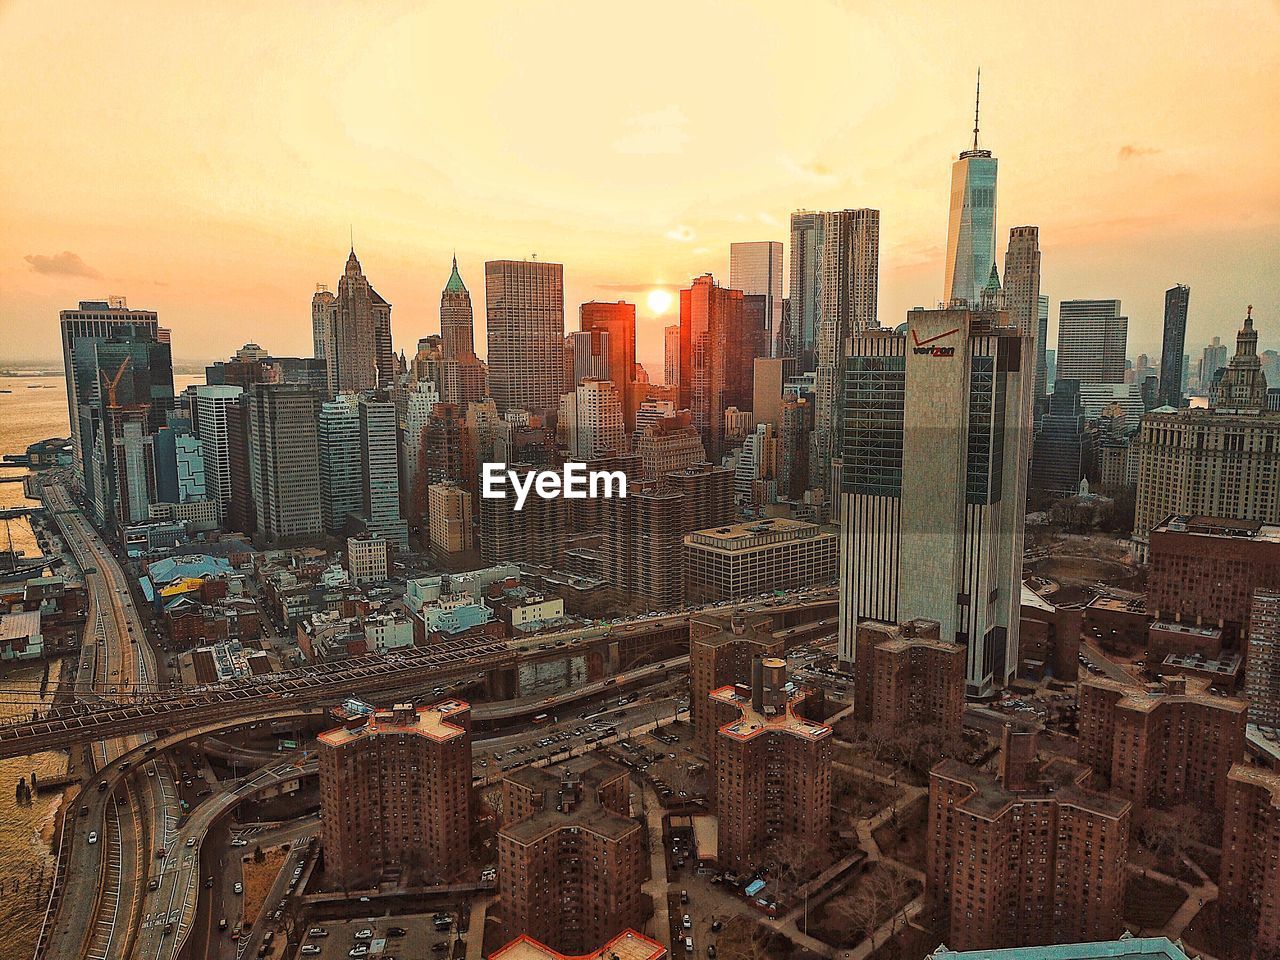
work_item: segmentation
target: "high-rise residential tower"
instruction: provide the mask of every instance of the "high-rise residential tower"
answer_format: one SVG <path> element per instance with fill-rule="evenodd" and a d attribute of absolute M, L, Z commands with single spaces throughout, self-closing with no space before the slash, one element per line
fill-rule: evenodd
<path fill-rule="evenodd" d="M 490 392 L 501 415 L 511 408 L 522 408 L 535 413 L 543 413 L 557 409 L 564 378 L 564 322 L 563 265 L 551 262 L 502 260 L 485 262 L 488 357 Z"/>
<path fill-rule="evenodd" d="M 677 323 L 664 326 L 664 381 L 667 386 L 678 387 L 680 380 L 680 325 Z"/>
<path fill-rule="evenodd" d="M 1183 361 L 1190 288 L 1179 283 L 1165 292 L 1164 323 L 1159 385 L 1161 405 L 1177 408 L 1182 406 Z"/>
<path fill-rule="evenodd" d="M 74 472 L 88 502 L 92 504 L 99 496 L 98 487 L 103 478 L 95 478 L 91 468 L 93 451 L 101 425 L 101 408 L 97 402 L 102 388 L 96 358 L 96 345 L 126 327 L 156 336 L 158 332 L 157 314 L 153 311 L 129 309 L 123 298 L 112 298 L 101 301 L 80 301 L 77 309 L 60 311 L 60 322 L 71 432 Z"/>
<path fill-rule="evenodd" d="M 740 290 L 747 295 L 761 295 L 765 297 L 765 311 L 770 357 L 776 349 L 776 339 L 782 328 L 782 311 L 784 296 L 784 284 L 783 243 L 776 241 L 731 242 L 730 249 L 730 288 Z"/>
<path fill-rule="evenodd" d="M 1032 338 L 1013 327 L 1003 309 L 910 310 L 905 333 L 874 329 L 852 337 L 845 361 L 843 409 L 840 660 L 854 662 L 857 622 L 870 619 L 893 623 L 925 617 L 941 624 L 940 639 L 967 647 L 967 683 L 970 694 L 984 694 L 1016 672 L 1025 496 L 1030 436 Z"/>
<path fill-rule="evenodd" d="M 796 211 L 791 216 L 788 315 L 782 346 L 784 355 L 796 358 L 799 374 L 815 370 L 819 316 L 821 310 L 824 213 L 811 211 Z"/>
<path fill-rule="evenodd" d="M 609 380 L 598 380 L 587 378 L 562 397 L 558 417 L 559 427 L 564 433 L 566 447 L 571 458 L 582 461 L 588 461 L 608 456 L 616 456 L 627 452 L 626 433 L 624 429 L 622 400 L 614 383 Z"/>
<path fill-rule="evenodd" d="M 989 150 L 979 148 L 978 102 L 976 98 L 972 148 L 962 152 L 953 164 L 945 271 L 945 296 L 948 302 L 958 301 L 964 304 L 977 305 L 995 260 L 995 238 L 997 161 Z"/>
<path fill-rule="evenodd" d="M 1121 314 L 1121 300 L 1066 300 L 1060 302 L 1056 363 L 1056 380 L 1074 379 L 1083 384 L 1124 384 L 1128 318 Z"/>
<path fill-rule="evenodd" d="M 743 295 L 740 291 L 719 287 L 709 273 L 694 280 L 690 288 L 680 291 L 680 406 L 689 409 L 693 424 L 699 431 L 710 456 L 717 459 L 723 451 L 724 413 L 730 374 L 730 338 L 743 328 Z"/>

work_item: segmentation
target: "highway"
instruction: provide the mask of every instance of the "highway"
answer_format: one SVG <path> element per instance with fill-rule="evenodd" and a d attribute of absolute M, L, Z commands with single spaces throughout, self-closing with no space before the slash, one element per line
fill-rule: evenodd
<path fill-rule="evenodd" d="M 105 960 L 128 957 L 146 859 L 148 836 L 163 837 L 177 821 L 176 794 L 167 764 L 151 761 L 149 776 L 124 779 L 118 791 L 84 791 L 64 815 L 63 830 L 69 830 L 67 871 L 56 912 L 46 919 L 45 957 Z M 77 694 L 109 694 L 123 685 L 150 686 L 158 680 L 155 659 L 144 638 L 142 622 L 133 603 L 125 573 L 61 484 L 49 484 L 44 491 L 45 501 L 84 574 L 90 601 L 90 614 L 81 653 L 81 671 L 77 677 Z M 95 742 L 90 749 L 93 768 L 102 770 L 149 739 L 144 733 Z M 89 834 L 95 834 L 97 842 L 89 844 Z"/>

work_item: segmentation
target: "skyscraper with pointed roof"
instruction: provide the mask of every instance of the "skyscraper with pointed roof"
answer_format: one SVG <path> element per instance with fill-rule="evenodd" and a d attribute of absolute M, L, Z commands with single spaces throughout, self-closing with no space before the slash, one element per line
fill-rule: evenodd
<path fill-rule="evenodd" d="M 947 301 L 962 301 L 966 304 L 976 305 L 995 261 L 995 237 L 997 161 L 990 151 L 979 147 L 979 100 L 976 96 L 972 148 L 962 152 L 953 164 L 945 275 L 945 297 Z M 980 70 L 978 91 L 980 96 Z"/>
<path fill-rule="evenodd" d="M 474 356 L 473 319 L 473 309 L 470 294 L 459 273 L 456 255 L 452 259 L 452 272 L 441 295 L 440 317 L 443 359 L 448 360 L 460 360 Z"/>
<path fill-rule="evenodd" d="M 329 344 L 332 348 L 326 357 L 328 372 L 328 389 L 331 394 L 359 392 L 378 388 L 380 382 L 389 385 L 394 379 L 395 365 L 390 326 L 391 305 L 370 285 L 352 247 L 331 308 Z"/>

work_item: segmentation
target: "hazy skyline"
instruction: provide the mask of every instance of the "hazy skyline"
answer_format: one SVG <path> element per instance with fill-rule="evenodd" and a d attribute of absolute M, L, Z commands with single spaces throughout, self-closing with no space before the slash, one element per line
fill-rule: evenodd
<path fill-rule="evenodd" d="M 224 357 L 249 339 L 280 355 L 310 355 L 310 298 L 316 282 L 337 285 L 351 229 L 368 278 L 391 303 L 397 351 L 439 328 L 438 303 L 454 250 L 475 302 L 477 347 L 484 348 L 483 260 L 532 256 L 565 263 L 566 329 L 574 330 L 581 301 L 626 298 L 639 304 L 639 354 L 654 380 L 661 380 L 661 328 L 676 315 L 653 316 L 646 295 L 709 271 L 727 285 L 730 241 L 787 240 L 791 211 L 868 206 L 881 210 L 881 323 L 896 326 L 909 307 L 941 297 L 950 163 L 971 137 L 974 68 L 983 67 L 982 142 L 1000 159 L 997 246 L 1001 265 L 1011 225 L 1039 224 L 1053 344 L 1060 299 L 1118 296 L 1130 318 L 1129 353 L 1158 355 L 1164 290 L 1180 281 L 1192 287 L 1187 349 L 1194 359 L 1211 335 L 1230 339 L 1251 302 L 1264 346 L 1280 346 L 1280 181 L 1273 161 L 1280 143 L 1274 79 L 1280 71 L 1280 3 L 1201 5 L 1076 4 L 1039 11 L 1017 4 L 762 4 L 661 3 L 634 10 L 590 4 L 224 4 L 213 7 L 139 3 L 120 8 L 58 3 L 0 3 L 10 149 L 1 157 L 0 360 L 57 358 L 57 311 L 110 293 L 159 312 L 180 361 Z"/>

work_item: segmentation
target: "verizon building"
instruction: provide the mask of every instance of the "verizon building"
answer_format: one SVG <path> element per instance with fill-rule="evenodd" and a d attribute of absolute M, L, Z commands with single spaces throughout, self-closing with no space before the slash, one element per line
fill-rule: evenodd
<path fill-rule="evenodd" d="M 844 364 L 840 578 L 840 659 L 848 665 L 856 660 L 856 624 L 867 619 L 893 623 L 922 618 L 940 623 L 940 639 L 966 647 L 966 687 L 969 695 L 984 695 L 1016 671 L 1026 483 L 1034 374 L 1032 336 L 1011 326 L 993 278 L 981 308 L 915 309 L 909 312 L 904 332 L 871 329 L 849 339 Z"/>

